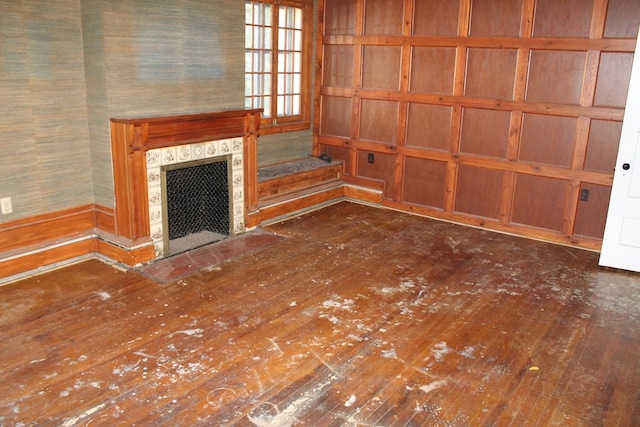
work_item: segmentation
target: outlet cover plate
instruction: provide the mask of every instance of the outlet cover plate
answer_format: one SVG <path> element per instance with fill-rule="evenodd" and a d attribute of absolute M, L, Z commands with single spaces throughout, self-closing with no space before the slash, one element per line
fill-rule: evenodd
<path fill-rule="evenodd" d="M 7 197 L 8 198 L 4 198 L 0 199 L 0 206 L 1 214 L 5 215 L 13 213 L 11 198 Z"/>

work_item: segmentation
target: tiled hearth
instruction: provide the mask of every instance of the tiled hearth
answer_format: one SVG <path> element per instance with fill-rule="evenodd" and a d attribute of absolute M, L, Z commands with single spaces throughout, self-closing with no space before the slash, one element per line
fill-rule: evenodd
<path fill-rule="evenodd" d="M 149 149 L 146 154 L 147 181 L 150 233 L 154 246 L 156 258 L 165 257 L 164 244 L 164 236 L 167 231 L 164 227 L 163 197 L 161 167 L 167 165 L 172 165 L 191 162 L 195 160 L 225 158 L 231 162 L 232 170 L 230 178 L 232 195 L 232 208 L 230 214 L 230 229 L 232 234 L 240 234 L 245 231 L 244 210 L 244 179 L 243 138 L 236 137 L 226 139 L 154 149 Z"/>

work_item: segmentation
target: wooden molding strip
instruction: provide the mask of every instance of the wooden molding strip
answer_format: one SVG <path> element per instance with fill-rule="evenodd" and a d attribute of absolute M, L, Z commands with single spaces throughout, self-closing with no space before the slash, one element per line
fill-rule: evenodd
<path fill-rule="evenodd" d="M 155 255 L 151 241 L 130 241 L 114 238 L 114 214 L 113 209 L 93 204 L 88 204 L 54 212 L 38 215 L 0 224 L 0 239 L 3 243 L 0 254 L 0 279 L 20 274 L 90 254 L 99 254 L 117 262 L 132 266 L 152 259 Z"/>

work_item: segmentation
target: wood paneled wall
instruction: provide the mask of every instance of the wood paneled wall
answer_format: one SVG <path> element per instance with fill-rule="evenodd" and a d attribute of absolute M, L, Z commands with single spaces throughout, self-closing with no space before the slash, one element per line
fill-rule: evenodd
<path fill-rule="evenodd" d="M 323 0 L 319 6 L 319 42 L 323 50 L 318 62 L 314 149 L 345 161 L 345 179 L 365 185 L 384 185 L 384 205 L 459 222 L 595 249 L 600 248 L 640 17 L 640 2 L 633 0 L 427 0 Z M 588 191 L 587 202 L 579 197 Z"/>

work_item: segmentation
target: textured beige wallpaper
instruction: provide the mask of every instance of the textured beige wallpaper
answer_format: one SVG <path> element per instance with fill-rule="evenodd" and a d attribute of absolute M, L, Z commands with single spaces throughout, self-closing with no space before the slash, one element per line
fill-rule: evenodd
<path fill-rule="evenodd" d="M 96 203 L 113 207 L 113 190 L 108 120 L 112 117 L 133 117 L 165 115 L 242 108 L 244 103 L 244 2 L 231 0 L 201 1 L 82 0 L 82 4 L 90 118 L 92 164 L 95 196 Z"/>
<path fill-rule="evenodd" d="M 0 222 L 87 203 L 93 201 L 88 138 L 87 113 L 79 1 L 60 0 L 51 5 L 44 1 L 0 1 L 0 197 L 11 197 L 14 214 L 0 216 Z"/>

